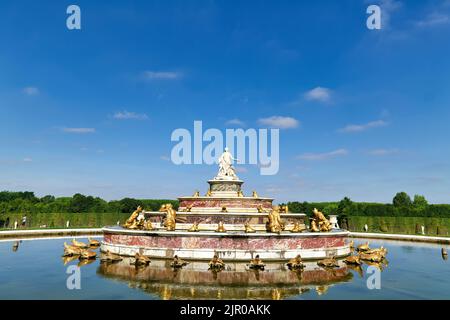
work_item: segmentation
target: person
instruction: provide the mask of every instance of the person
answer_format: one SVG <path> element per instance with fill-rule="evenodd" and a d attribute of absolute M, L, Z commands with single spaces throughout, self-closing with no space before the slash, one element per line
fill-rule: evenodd
<path fill-rule="evenodd" d="M 23 215 L 21 226 L 24 227 L 26 226 L 26 223 L 27 219 L 26 214 L 24 217 Z"/>

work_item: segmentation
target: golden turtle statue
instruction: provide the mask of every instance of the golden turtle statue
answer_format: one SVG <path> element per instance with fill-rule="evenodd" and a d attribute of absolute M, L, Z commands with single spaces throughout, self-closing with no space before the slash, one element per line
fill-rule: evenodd
<path fill-rule="evenodd" d="M 146 256 L 142 253 L 142 250 L 139 250 L 139 252 L 136 252 L 135 257 L 134 256 L 135 260 L 134 263 L 131 264 L 134 264 L 136 266 L 148 266 L 151 262 L 150 258 Z"/>
<path fill-rule="evenodd" d="M 88 239 L 90 248 L 91 247 L 99 247 L 101 245 L 100 241 L 93 239 L 92 240 L 89 236 Z"/>
<path fill-rule="evenodd" d="M 89 247 L 89 245 L 83 242 L 78 241 L 74 239 L 72 241 L 72 245 L 79 248 L 84 249 L 90 248 Z"/>
<path fill-rule="evenodd" d="M 63 257 L 67 257 L 78 256 L 81 254 L 81 250 L 83 250 L 79 247 L 75 247 L 77 246 L 70 245 L 65 242 L 64 243 L 64 253 Z"/>
<path fill-rule="evenodd" d="M 369 243 L 368 241 L 367 243 L 359 245 L 356 250 L 358 251 L 356 252 L 364 252 L 370 250 Z"/>
<path fill-rule="evenodd" d="M 88 260 L 95 259 L 97 255 L 97 253 L 93 251 L 86 249 L 85 250 L 81 250 L 81 252 L 79 258 L 81 260 Z"/>

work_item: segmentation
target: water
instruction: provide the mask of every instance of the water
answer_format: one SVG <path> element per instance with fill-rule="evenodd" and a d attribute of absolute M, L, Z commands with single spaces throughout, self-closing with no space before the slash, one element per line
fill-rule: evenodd
<path fill-rule="evenodd" d="M 381 289 L 369 290 L 367 286 L 367 265 L 363 265 L 362 272 L 348 268 L 342 263 L 339 269 L 331 271 L 319 268 L 314 262 L 310 262 L 302 273 L 295 273 L 285 268 L 284 264 L 270 264 L 265 271 L 256 272 L 245 269 L 245 264 L 227 264 L 227 270 L 215 274 L 207 270 L 206 262 L 191 263 L 187 268 L 174 272 L 170 267 L 168 261 L 153 261 L 148 268 L 136 268 L 130 264 L 131 258 L 115 264 L 101 264 L 98 259 L 89 264 L 81 266 L 81 290 L 68 290 L 66 283 L 70 275 L 66 273 L 69 266 L 78 264 L 78 260 L 67 261 L 65 266 L 62 257 L 64 239 L 21 240 L 16 251 L 12 250 L 15 242 L 6 241 L 0 242 L 0 299 L 450 299 L 450 261 L 442 259 L 440 245 L 377 240 L 370 242 L 372 247 L 385 246 L 388 250 L 388 264 L 381 269 Z M 355 245 L 363 242 L 356 240 Z"/>

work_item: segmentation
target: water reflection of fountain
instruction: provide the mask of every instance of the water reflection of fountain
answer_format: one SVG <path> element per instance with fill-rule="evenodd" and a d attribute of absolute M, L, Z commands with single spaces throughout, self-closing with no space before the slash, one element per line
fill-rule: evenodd
<path fill-rule="evenodd" d="M 300 295 L 313 289 L 319 294 L 326 294 L 330 286 L 337 283 L 350 281 L 354 276 L 342 262 L 337 269 L 329 270 L 318 267 L 315 262 L 307 262 L 303 271 L 291 271 L 286 268 L 284 263 L 268 263 L 265 271 L 249 270 L 244 263 L 227 263 L 225 270 L 218 272 L 207 271 L 208 267 L 204 262 L 193 262 L 181 269 L 174 269 L 170 267 L 170 261 L 160 260 L 153 260 L 150 266 L 143 268 L 137 268 L 131 264 L 132 259 L 125 259 L 116 263 L 102 263 L 97 270 L 98 274 L 107 278 L 128 282 L 130 287 L 139 289 L 150 294 L 156 295 L 163 299 L 282 299 L 292 296 Z"/>

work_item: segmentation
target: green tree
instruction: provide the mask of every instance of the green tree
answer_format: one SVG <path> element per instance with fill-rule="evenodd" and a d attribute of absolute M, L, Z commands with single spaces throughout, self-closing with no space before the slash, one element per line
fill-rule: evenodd
<path fill-rule="evenodd" d="M 412 202 L 410 196 L 405 192 L 398 192 L 393 199 L 393 205 L 396 207 L 407 207 L 411 206 Z"/>
<path fill-rule="evenodd" d="M 422 195 L 417 195 L 417 193 L 414 197 L 413 204 L 414 207 L 418 209 L 424 209 L 428 206 L 428 202 L 424 196 Z"/>

